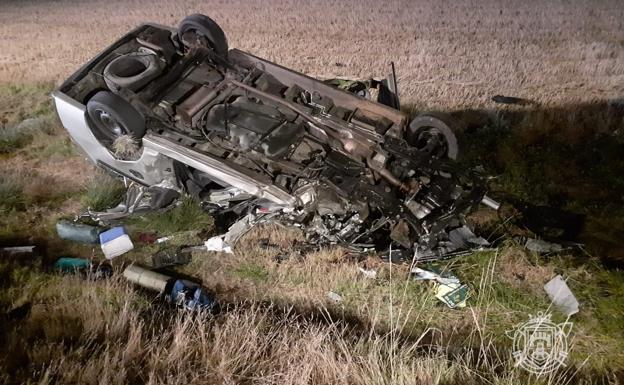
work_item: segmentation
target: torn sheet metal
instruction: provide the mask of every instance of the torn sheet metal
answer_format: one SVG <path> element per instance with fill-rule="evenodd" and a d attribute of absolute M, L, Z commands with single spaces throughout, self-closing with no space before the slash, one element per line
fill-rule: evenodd
<path fill-rule="evenodd" d="M 561 311 L 568 316 L 578 313 L 579 309 L 579 303 L 561 275 L 557 275 L 552 280 L 545 284 L 544 288 L 553 304 Z"/>
<path fill-rule="evenodd" d="M 127 188 L 124 200 L 115 207 L 102 212 L 98 212 L 88 209 L 86 215 L 98 222 L 106 222 L 125 218 L 134 214 L 141 214 L 167 207 L 177 200 L 181 194 L 181 190 L 173 183 L 167 180 L 164 180 L 159 183 L 149 187 L 147 187 L 131 182 Z"/>
<path fill-rule="evenodd" d="M 207 240 L 204 245 L 208 251 L 220 251 L 228 253 L 233 253 L 232 249 L 241 237 L 253 228 L 256 224 L 268 222 L 272 221 L 279 212 L 267 213 L 269 214 L 257 213 L 259 214 L 251 213 L 244 216 L 235 222 L 230 226 L 225 234 L 214 236 Z"/>

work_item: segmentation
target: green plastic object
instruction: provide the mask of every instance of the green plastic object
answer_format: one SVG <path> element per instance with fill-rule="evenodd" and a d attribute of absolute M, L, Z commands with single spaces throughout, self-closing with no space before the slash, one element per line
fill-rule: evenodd
<path fill-rule="evenodd" d="M 90 268 L 91 264 L 91 260 L 81 258 L 61 257 L 55 262 L 54 267 L 57 270 L 59 270 L 64 273 L 71 273 L 76 271 Z"/>
<path fill-rule="evenodd" d="M 96 226 L 92 226 L 80 223 L 62 220 L 56 223 L 57 234 L 61 239 L 73 241 L 82 243 L 99 244 L 99 235 L 104 229 Z"/>

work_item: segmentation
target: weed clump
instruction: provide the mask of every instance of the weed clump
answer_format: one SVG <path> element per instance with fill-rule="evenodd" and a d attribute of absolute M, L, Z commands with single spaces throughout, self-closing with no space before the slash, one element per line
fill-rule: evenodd
<path fill-rule="evenodd" d="M 81 200 L 84 206 L 88 207 L 92 210 L 97 211 L 101 211 L 116 206 L 122 199 L 126 190 L 123 184 L 120 180 L 114 178 L 106 174 L 100 173 L 88 181 Z"/>

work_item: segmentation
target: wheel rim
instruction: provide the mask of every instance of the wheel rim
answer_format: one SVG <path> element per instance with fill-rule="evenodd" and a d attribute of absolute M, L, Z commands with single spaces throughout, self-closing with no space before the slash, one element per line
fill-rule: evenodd
<path fill-rule="evenodd" d="M 97 117 L 99 121 L 106 130 L 111 133 L 116 137 L 122 136 L 127 133 L 127 130 L 115 119 L 107 112 L 103 110 L 98 109 L 95 111 Z"/>
<path fill-rule="evenodd" d="M 435 156 L 440 157 L 446 155 L 448 151 L 448 144 L 445 136 L 440 130 L 434 127 L 424 127 L 417 133 L 414 145 L 418 150 L 423 151 Z"/>

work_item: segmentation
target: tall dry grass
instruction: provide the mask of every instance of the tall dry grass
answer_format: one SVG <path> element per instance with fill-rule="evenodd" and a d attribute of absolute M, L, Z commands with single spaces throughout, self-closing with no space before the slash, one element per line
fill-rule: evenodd
<path fill-rule="evenodd" d="M 480 339 L 477 349 L 453 350 L 447 346 L 432 344 L 425 334 L 408 339 L 401 337 L 401 319 L 397 318 L 394 328 L 382 334 L 359 328 L 343 321 L 336 321 L 300 314 L 293 308 L 243 301 L 228 305 L 219 315 L 176 310 L 131 287 L 119 275 L 107 281 L 89 282 L 78 277 L 32 276 L 21 289 L 33 297 L 31 314 L 20 320 L 3 320 L 2 337 L 5 342 L 0 349 L 0 381 L 6 383 L 71 384 L 205 384 L 391 384 L 486 383 L 509 384 L 536 380 L 513 368 L 507 356 L 493 354 L 491 343 L 481 335 L 476 317 L 473 338 Z M 541 378 L 537 383 L 563 383 L 569 376 L 564 375 Z"/>

